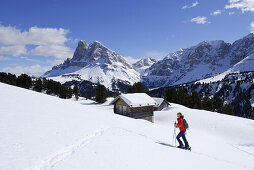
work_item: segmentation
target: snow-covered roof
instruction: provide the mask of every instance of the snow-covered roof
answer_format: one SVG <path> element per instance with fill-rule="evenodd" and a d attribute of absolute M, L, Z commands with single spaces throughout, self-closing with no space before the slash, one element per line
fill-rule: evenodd
<path fill-rule="evenodd" d="M 119 95 L 116 99 L 111 102 L 112 105 L 116 100 L 120 98 L 127 104 L 131 107 L 135 107 L 148 106 L 154 106 L 156 103 L 154 99 L 145 93 L 133 93 L 129 94 L 123 94 Z"/>
<path fill-rule="evenodd" d="M 155 107 L 159 107 L 162 103 L 164 100 L 163 98 L 157 98 L 153 97 L 153 99 L 154 99 L 156 103 Z"/>

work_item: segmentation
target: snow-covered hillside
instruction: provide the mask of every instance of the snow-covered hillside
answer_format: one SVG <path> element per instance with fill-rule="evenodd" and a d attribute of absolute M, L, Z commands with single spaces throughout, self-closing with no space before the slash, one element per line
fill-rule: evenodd
<path fill-rule="evenodd" d="M 75 51 L 72 59 L 67 59 L 64 63 L 54 67 L 49 71 L 44 74 L 44 76 L 59 82 L 64 83 L 69 81 L 76 80 L 80 81 L 83 80 L 87 80 L 94 83 L 100 83 L 104 85 L 110 89 L 113 89 L 112 85 L 120 81 L 126 84 L 132 84 L 136 82 L 140 81 L 140 76 L 138 72 L 134 70 L 130 64 L 124 58 L 114 51 L 111 50 L 101 44 L 100 42 L 96 41 L 88 45 L 84 40 L 81 40 L 78 45 Z"/>
<path fill-rule="evenodd" d="M 155 112 L 155 124 L 142 120 L 137 120 L 113 114 L 112 106 L 96 104 L 90 101 L 82 100 L 78 101 L 61 99 L 51 96 L 20 88 L 0 83 L 0 134 L 1 138 L 0 143 L 0 169 L 7 170 L 68 170 L 72 169 L 79 170 L 83 169 L 94 170 L 119 170 L 142 169 L 151 170 L 158 169 L 162 170 L 166 169 L 213 170 L 245 170 L 254 168 L 253 158 L 254 154 L 254 121 L 246 119 L 219 114 L 206 111 L 195 110 L 189 109 L 179 105 L 173 104 L 167 110 L 160 112 Z M 173 123 L 177 112 L 181 111 L 184 114 L 190 126 L 187 137 L 192 148 L 191 152 L 172 147 Z"/>

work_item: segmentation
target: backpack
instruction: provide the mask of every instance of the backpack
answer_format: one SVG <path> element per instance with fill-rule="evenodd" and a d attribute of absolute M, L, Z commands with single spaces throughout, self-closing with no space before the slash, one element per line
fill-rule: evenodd
<path fill-rule="evenodd" d="M 189 126 L 186 120 L 186 119 L 183 118 L 184 128 L 187 129 L 189 128 Z"/>

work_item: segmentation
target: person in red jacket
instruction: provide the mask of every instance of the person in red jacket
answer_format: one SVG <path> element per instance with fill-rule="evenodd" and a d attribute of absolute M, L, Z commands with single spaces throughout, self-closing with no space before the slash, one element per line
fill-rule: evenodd
<path fill-rule="evenodd" d="M 178 148 L 190 149 L 190 147 L 186 138 L 185 134 L 186 130 L 184 124 L 184 117 L 180 112 L 178 113 L 177 114 L 177 122 L 178 122 L 175 126 L 175 127 L 180 129 L 180 131 L 176 138 L 179 144 Z M 184 142 L 185 146 L 184 147 L 183 143 L 180 138 L 181 138 L 181 136 Z"/>

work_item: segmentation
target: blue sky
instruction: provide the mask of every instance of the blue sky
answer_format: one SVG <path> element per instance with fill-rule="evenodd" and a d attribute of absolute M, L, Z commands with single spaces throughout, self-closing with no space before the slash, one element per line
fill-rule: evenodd
<path fill-rule="evenodd" d="M 72 57 L 73 52 L 79 40 L 84 40 L 90 43 L 97 40 L 109 48 L 126 57 L 139 58 L 149 57 L 160 58 L 171 52 L 194 45 L 205 40 L 223 40 L 227 42 L 232 42 L 254 31 L 254 1 L 248 0 L 92 0 L 28 0 L 0 0 L 0 71 L 16 73 L 22 73 L 22 72 L 40 75 L 54 65 L 60 63 L 68 57 Z"/>

